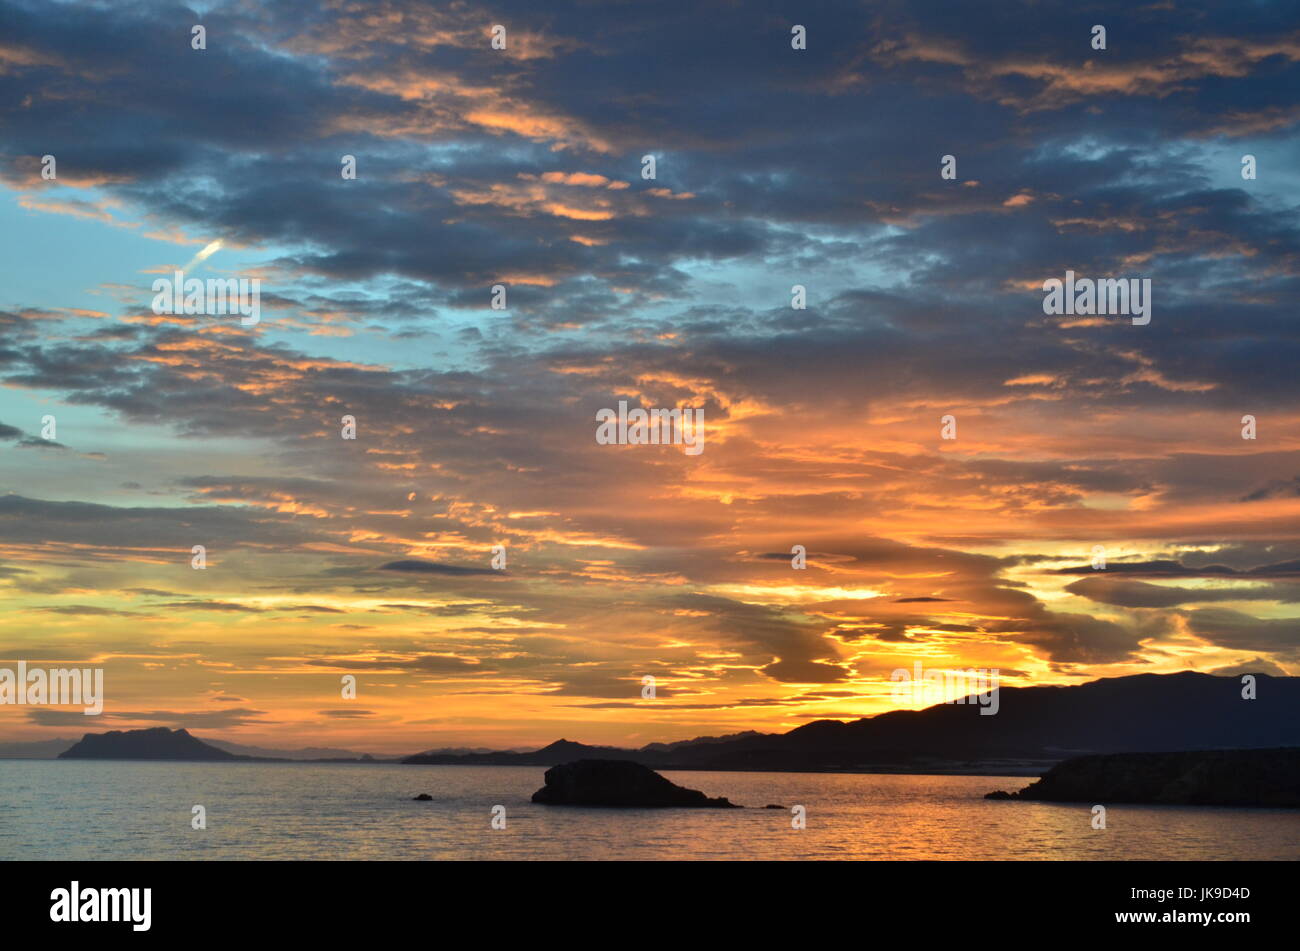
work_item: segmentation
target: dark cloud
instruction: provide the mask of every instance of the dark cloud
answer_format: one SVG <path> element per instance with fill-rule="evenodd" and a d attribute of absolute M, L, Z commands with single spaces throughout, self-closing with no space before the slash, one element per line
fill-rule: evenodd
<path fill-rule="evenodd" d="M 407 670 L 425 673 L 449 673 L 470 671 L 487 672 L 490 668 L 482 666 L 474 660 L 445 655 L 422 655 L 409 658 L 391 658 L 361 659 L 339 658 L 308 660 L 307 665 L 343 670 Z"/>
<path fill-rule="evenodd" d="M 380 566 L 379 570 L 425 574 L 456 575 L 492 575 L 502 573 L 491 569 L 482 569 L 410 559 L 391 562 Z"/>
<path fill-rule="evenodd" d="M 1175 561 L 1122 562 L 1108 561 L 1105 568 L 1100 570 L 1087 566 L 1073 566 L 1056 570 L 1060 574 L 1082 574 L 1098 578 L 1103 572 L 1107 575 L 1118 574 L 1152 577 L 1214 577 L 1252 579 L 1293 578 L 1300 577 L 1300 560 L 1290 560 L 1283 562 L 1256 566 L 1243 569 L 1221 564 L 1209 564 L 1201 566 Z"/>
<path fill-rule="evenodd" d="M 73 616 L 129 617 L 136 617 L 147 616 L 137 612 L 116 610 L 92 605 L 58 605 L 56 606 L 43 606 L 34 609 L 43 612 Z"/>
<path fill-rule="evenodd" d="M 190 610 L 241 613 L 262 613 L 262 609 L 231 602 L 203 601 L 180 601 L 155 605 L 161 608 L 174 608 L 180 610 Z"/>
<path fill-rule="evenodd" d="M 1259 618 L 1239 612 L 1220 608 L 1205 608 L 1191 611 L 1187 617 L 1188 629 L 1195 635 L 1217 646 L 1236 650 L 1267 652 L 1292 663 L 1300 658 L 1300 620 L 1293 618 Z"/>
<path fill-rule="evenodd" d="M 105 724 L 110 723 L 119 728 L 124 724 L 159 723 L 174 729 L 197 727 L 213 729 L 235 727 L 247 724 L 269 725 L 275 721 L 266 720 L 264 711 L 240 707 L 214 711 L 115 711 L 106 706 L 104 713 L 89 717 L 79 711 L 73 712 L 51 709 L 34 709 L 27 711 L 28 720 L 36 725 L 61 727 L 78 726 L 95 733 Z"/>
<path fill-rule="evenodd" d="M 1202 603 L 1218 601 L 1269 600 L 1277 597 L 1278 593 L 1272 586 L 1256 586 L 1249 588 L 1201 589 L 1159 585 L 1136 581 L 1097 577 L 1083 579 L 1066 586 L 1065 590 L 1100 603 L 1132 608 L 1166 608 L 1191 603 Z"/>
<path fill-rule="evenodd" d="M 668 603 L 701 615 L 701 623 L 704 628 L 728 641 L 744 644 L 758 657 L 766 652 L 777 658 L 761 667 L 762 672 L 777 681 L 789 683 L 828 683 L 847 679 L 847 670 L 838 662 L 838 656 L 824 636 L 825 626 L 780 609 L 703 594 L 690 594 L 671 599 Z"/>
<path fill-rule="evenodd" d="M 1263 674 L 1278 677 L 1286 677 L 1290 675 L 1286 670 L 1274 662 L 1260 657 L 1256 657 L 1249 661 L 1215 669 L 1207 672 L 1218 676 L 1238 676 L 1246 674 Z"/>

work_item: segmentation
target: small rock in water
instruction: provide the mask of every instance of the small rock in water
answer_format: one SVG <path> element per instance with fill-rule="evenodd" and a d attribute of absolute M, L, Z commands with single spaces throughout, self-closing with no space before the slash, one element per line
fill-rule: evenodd
<path fill-rule="evenodd" d="M 762 808 L 769 809 L 777 809 L 784 810 L 785 808 L 784 806 L 776 804 L 768 804 Z"/>
<path fill-rule="evenodd" d="M 414 797 L 413 796 L 413 801 L 432 801 L 432 796 L 426 793 L 422 793 Z"/>

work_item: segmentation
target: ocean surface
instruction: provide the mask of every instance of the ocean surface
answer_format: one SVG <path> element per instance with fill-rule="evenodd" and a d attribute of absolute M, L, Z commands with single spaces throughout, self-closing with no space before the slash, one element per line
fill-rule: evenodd
<path fill-rule="evenodd" d="M 986 801 L 988 790 L 1020 788 L 1032 780 L 1009 777 L 664 771 L 674 782 L 751 807 L 780 803 L 782 810 L 742 809 L 602 810 L 532 805 L 528 798 L 542 784 L 544 768 L 273 763 L 168 763 L 93 761 L 0 760 L 0 860 L 31 859 L 331 860 L 644 859 L 1081 859 L 1085 860 L 1300 859 L 1300 812 L 1202 807 L 1108 805 L 1106 830 L 1092 830 L 1090 806 Z M 192 806 L 206 807 L 207 830 L 191 830 Z M 790 806 L 806 808 L 806 829 L 792 830 Z M 505 806 L 506 829 L 491 828 L 492 808 Z M 421 792 L 433 795 L 433 802 L 410 801 Z"/>

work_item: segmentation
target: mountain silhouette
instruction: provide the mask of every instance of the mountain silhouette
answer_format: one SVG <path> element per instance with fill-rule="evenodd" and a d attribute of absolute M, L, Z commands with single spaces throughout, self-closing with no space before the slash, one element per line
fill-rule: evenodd
<path fill-rule="evenodd" d="M 171 730 L 160 727 L 146 729 L 89 734 L 55 757 L 75 759 L 121 759 L 264 762 L 369 763 L 396 761 L 378 759 L 370 754 L 330 748 L 306 748 L 285 751 L 244 745 L 218 740 L 203 741 L 183 729 Z"/>
<path fill-rule="evenodd" d="M 304 747 L 289 749 L 282 749 L 243 744 L 206 737 L 202 742 L 233 754 L 255 758 L 313 762 L 375 760 L 379 759 L 368 753 L 333 747 Z"/>
<path fill-rule="evenodd" d="M 1143 674 L 1067 686 L 1000 687 L 996 715 L 983 715 L 977 704 L 941 704 L 917 711 L 900 710 L 852 721 L 818 720 L 782 734 L 744 733 L 669 743 L 652 743 L 638 749 L 589 745 L 563 738 L 535 751 L 470 752 L 432 751 L 403 758 L 405 764 L 553 766 L 585 759 L 626 760 L 655 769 L 1039 773 L 1050 764 L 1080 755 L 1300 747 L 1300 678 L 1256 675 L 1256 699 L 1243 699 L 1240 677 L 1185 672 L 1171 675 Z M 274 757 L 237 755 L 195 738 L 186 731 L 157 728 L 86 735 L 58 758 L 236 761 L 276 761 Z"/>
<path fill-rule="evenodd" d="M 654 768 L 737 770 L 900 770 L 948 769 L 968 765 L 1051 763 L 1082 754 L 1300 747 L 1300 678 L 1257 675 L 1257 699 L 1243 699 L 1240 678 L 1187 672 L 1169 675 L 1143 674 L 1068 686 L 1001 687 L 997 715 L 984 715 L 976 704 L 941 704 L 917 711 L 894 711 L 850 722 L 820 719 L 783 734 L 743 734 L 735 737 L 676 744 L 653 744 L 636 750 L 589 746 L 563 739 L 531 753 L 497 753 L 468 756 L 416 755 L 401 761 L 416 764 L 554 765 L 578 758 L 626 759 Z"/>
<path fill-rule="evenodd" d="M 589 745 L 560 739 L 538 750 L 529 752 L 487 752 L 463 754 L 444 752 L 427 752 L 403 758 L 400 762 L 408 764 L 445 765 L 532 765 L 552 766 L 584 759 L 609 759 L 638 760 L 635 752 L 615 747 Z"/>
<path fill-rule="evenodd" d="M 111 731 L 100 734 L 87 734 L 72 747 L 59 754 L 58 759 L 121 759 L 231 761 L 249 760 L 254 757 L 239 756 L 214 747 L 194 737 L 184 729 L 170 730 L 164 727 L 125 731 Z"/>

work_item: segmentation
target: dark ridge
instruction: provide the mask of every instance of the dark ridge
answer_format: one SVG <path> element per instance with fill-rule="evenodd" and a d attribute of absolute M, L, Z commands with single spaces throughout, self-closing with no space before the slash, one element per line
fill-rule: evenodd
<path fill-rule="evenodd" d="M 651 744 L 636 750 L 591 746 L 563 740 L 529 753 L 419 754 L 401 760 L 409 764 L 551 766 L 582 758 L 628 760 L 656 769 L 791 771 L 975 772 L 1037 775 L 1052 764 L 1082 754 L 1300 747 L 1300 678 L 1256 675 L 1258 700 L 1243 700 L 1240 677 L 1185 672 L 1171 675 L 1142 674 L 1069 686 L 1000 687 L 997 714 L 984 716 L 978 704 L 939 704 L 919 711 L 895 711 L 849 722 L 820 719 L 783 734 L 753 733 L 681 744 Z"/>
<path fill-rule="evenodd" d="M 1054 766 L 1042 778 L 1019 792 L 997 791 L 986 795 L 986 799 L 1062 802 L 1160 804 L 1300 808 L 1300 748 L 1289 748 L 1097 755 L 1074 758 Z"/>

